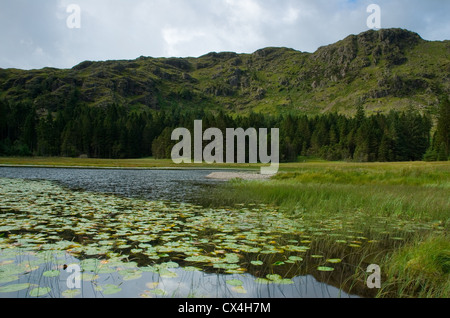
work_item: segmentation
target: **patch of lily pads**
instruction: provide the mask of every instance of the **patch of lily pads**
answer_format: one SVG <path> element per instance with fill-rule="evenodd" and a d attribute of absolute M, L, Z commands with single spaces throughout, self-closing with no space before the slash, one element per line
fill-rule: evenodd
<path fill-rule="evenodd" d="M 338 216 L 325 220 L 312 220 L 289 218 L 275 208 L 264 205 L 239 205 L 234 208 L 205 208 L 191 204 L 141 200 L 105 194 L 69 190 L 49 181 L 36 181 L 0 178 L 0 293 L 10 293 L 27 289 L 29 297 L 42 297 L 54 292 L 45 286 L 36 286 L 19 282 L 27 273 L 38 272 L 47 279 L 59 280 L 64 274 L 63 267 L 74 260 L 79 260 L 82 281 L 95 283 L 105 275 L 114 275 L 122 284 L 141 279 L 145 273 L 151 272 L 167 279 L 177 279 L 177 268 L 187 272 L 201 271 L 228 274 L 255 273 L 255 284 L 292 284 L 294 275 L 305 274 L 306 269 L 333 272 L 345 265 L 343 259 L 347 253 L 354 254 L 365 248 L 374 248 L 383 243 L 401 244 L 407 240 L 408 236 L 419 231 L 444 231 L 441 224 L 431 222 L 418 224 L 413 222 L 397 221 L 381 217 L 372 219 L 368 233 L 361 232 L 359 224 L 366 222 L 363 215 L 354 214 L 351 218 Z M 116 295 L 122 291 L 122 285 L 110 284 L 97 284 L 96 288 L 105 295 Z M 77 289 L 61 291 L 61 296 L 70 298 L 79 296 L 81 292 Z M 236 280 L 228 280 L 236 293 L 244 293 L 245 289 Z M 146 296 L 157 295 L 162 296 L 167 293 L 162 289 L 152 289 Z M 326 252 L 334 248 L 333 256 Z"/>

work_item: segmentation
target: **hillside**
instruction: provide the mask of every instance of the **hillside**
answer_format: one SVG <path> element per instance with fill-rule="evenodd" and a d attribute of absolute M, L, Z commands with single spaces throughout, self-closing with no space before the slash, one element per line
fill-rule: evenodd
<path fill-rule="evenodd" d="M 369 31 L 356 35 L 351 35 L 336 43 L 320 48 L 315 53 L 305 53 L 286 48 L 265 48 L 250 54 L 238 54 L 230 52 L 212 53 L 196 58 L 161 58 L 141 57 L 135 60 L 123 60 L 98 62 L 86 61 L 69 69 L 46 68 L 37 70 L 0 69 L 0 99 L 9 102 L 31 102 L 37 111 L 55 111 L 67 104 L 68 98 L 74 98 L 90 106 L 105 107 L 113 103 L 125 106 L 129 109 L 146 109 L 159 110 L 173 105 L 188 108 L 224 109 L 228 112 L 246 112 L 281 113 L 293 111 L 308 114 L 335 112 L 343 114 L 353 114 L 359 101 L 363 103 L 368 113 L 401 110 L 410 105 L 419 110 L 428 110 L 434 114 L 438 106 L 438 96 L 450 94 L 450 41 L 432 42 L 424 40 L 415 33 L 400 29 L 385 29 L 378 31 Z"/>

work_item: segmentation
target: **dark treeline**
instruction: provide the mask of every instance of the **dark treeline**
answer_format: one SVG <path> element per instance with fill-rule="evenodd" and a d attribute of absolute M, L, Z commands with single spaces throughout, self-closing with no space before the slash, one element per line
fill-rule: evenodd
<path fill-rule="evenodd" d="M 33 109 L 32 104 L 24 103 L 12 104 L 0 100 L 0 156 L 65 156 L 70 157 L 87 156 L 93 158 L 139 158 L 152 156 L 156 158 L 170 158 L 171 150 L 175 142 L 170 140 L 173 129 L 180 127 L 192 129 L 195 119 L 203 119 L 203 128 L 216 127 L 224 131 L 228 128 L 280 128 L 280 156 L 282 161 L 296 161 L 299 156 L 319 157 L 328 160 L 350 160 L 363 162 L 382 161 L 412 161 L 425 159 L 430 160 L 447 160 L 449 154 L 448 121 L 448 99 L 442 103 L 437 130 L 433 126 L 430 116 L 422 115 L 411 110 L 404 112 L 391 111 L 390 113 L 367 116 L 362 107 L 358 108 L 357 115 L 351 118 L 333 113 L 310 117 L 299 115 L 285 115 L 273 116 L 252 113 L 248 116 L 231 116 L 222 112 L 216 113 L 200 110 L 184 110 L 180 108 L 155 112 L 133 112 L 120 105 L 111 105 L 105 108 L 84 106 L 69 99 L 66 105 L 51 112 Z"/>

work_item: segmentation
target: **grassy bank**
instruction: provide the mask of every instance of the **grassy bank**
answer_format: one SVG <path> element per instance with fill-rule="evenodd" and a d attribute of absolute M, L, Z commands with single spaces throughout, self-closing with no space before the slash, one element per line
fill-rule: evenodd
<path fill-rule="evenodd" d="M 431 235 L 424 238 L 418 239 L 414 242 L 390 254 L 386 255 L 381 265 L 385 270 L 385 280 L 381 290 L 377 293 L 379 297 L 397 297 L 444 298 L 450 298 L 450 242 L 448 236 L 440 235 Z"/>
<path fill-rule="evenodd" d="M 308 219 L 324 219 L 339 215 L 351 215 L 362 213 L 367 217 L 366 225 L 361 223 L 361 227 L 370 227 L 372 217 L 384 217 L 399 220 L 423 222 L 430 221 L 443 227 L 444 231 L 429 232 L 425 235 L 418 235 L 404 245 L 391 250 L 388 249 L 377 257 L 376 262 L 381 265 L 383 272 L 383 288 L 378 291 L 378 297 L 450 297 L 450 242 L 448 232 L 450 225 L 450 163 L 417 163 L 356 164 L 348 163 L 324 163 L 284 164 L 280 174 L 267 181 L 243 181 L 235 180 L 219 189 L 220 193 L 209 197 L 209 204 L 262 203 L 279 206 L 284 212 L 293 217 Z M 361 280 L 366 276 L 362 270 L 355 274 L 355 279 Z"/>
<path fill-rule="evenodd" d="M 429 221 L 434 220 L 445 223 L 449 221 L 450 209 L 450 200 L 448 194 L 450 190 L 450 163 L 408 163 L 382 164 L 320 163 L 290 164 L 283 165 L 280 173 L 269 181 L 245 181 L 235 180 L 220 189 L 221 195 L 216 198 L 211 198 L 212 203 L 230 204 L 239 203 L 260 203 L 273 204 L 281 207 L 290 214 L 312 217 L 317 216 L 330 216 L 339 213 L 353 213 L 361 210 L 369 216 L 393 216 L 401 218 Z"/>

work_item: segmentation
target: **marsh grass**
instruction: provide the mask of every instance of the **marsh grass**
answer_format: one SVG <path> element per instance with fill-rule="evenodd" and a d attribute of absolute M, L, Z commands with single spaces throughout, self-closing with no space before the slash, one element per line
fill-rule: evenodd
<path fill-rule="evenodd" d="M 282 172 L 268 181 L 247 181 L 235 180 L 216 189 L 221 194 L 215 193 L 206 199 L 207 204 L 215 205 L 220 197 L 220 204 L 253 203 L 262 203 L 277 206 L 289 217 L 316 220 L 324 220 L 337 216 L 341 217 L 362 214 L 364 222 L 360 222 L 358 228 L 362 231 L 369 230 L 374 220 L 381 217 L 386 218 L 386 222 L 402 220 L 410 222 L 432 222 L 443 230 L 431 230 L 416 234 L 396 246 L 392 245 L 376 250 L 362 249 L 349 264 L 353 267 L 340 271 L 348 273 L 338 283 L 347 290 L 354 290 L 363 295 L 382 297 L 450 297 L 450 242 L 448 234 L 450 223 L 450 163 L 383 163 L 369 164 L 331 163 L 318 162 L 303 164 L 287 164 L 282 166 Z M 364 290 L 367 265 L 372 263 L 381 264 L 383 272 L 383 288 L 377 292 Z M 349 255 L 342 253 L 340 257 L 349 259 Z M 334 245 L 324 244 L 327 249 Z"/>
<path fill-rule="evenodd" d="M 280 207 L 288 214 L 300 215 L 312 217 L 322 217 L 339 213 L 353 213 L 357 211 L 363 211 L 366 215 L 381 216 L 391 216 L 400 218 L 422 220 L 436 220 L 448 224 L 450 212 L 450 198 L 448 194 L 450 186 L 450 163 L 424 164 L 411 163 L 397 164 L 369 164 L 365 166 L 361 164 L 332 163 L 328 165 L 322 164 L 297 165 L 298 169 L 292 172 L 294 165 L 285 165 L 282 172 L 268 181 L 248 181 L 234 180 L 228 184 L 215 189 L 221 194 L 206 197 L 204 202 L 211 204 L 218 203 L 225 204 L 246 203 L 260 203 L 273 204 Z"/>
<path fill-rule="evenodd" d="M 378 297 L 394 297 L 409 298 L 413 297 L 428 298 L 450 298 L 450 243 L 448 236 L 440 235 L 429 235 L 403 247 L 385 256 L 382 265 L 386 269 L 385 278 L 385 282 L 382 289 L 377 294 Z"/>

